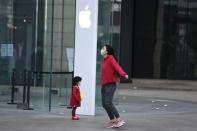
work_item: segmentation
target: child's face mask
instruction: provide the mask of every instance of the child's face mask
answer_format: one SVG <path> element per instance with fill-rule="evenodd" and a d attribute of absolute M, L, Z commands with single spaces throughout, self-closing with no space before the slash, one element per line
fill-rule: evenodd
<path fill-rule="evenodd" d="M 81 82 L 78 82 L 78 86 L 82 85 L 81 84 Z"/>

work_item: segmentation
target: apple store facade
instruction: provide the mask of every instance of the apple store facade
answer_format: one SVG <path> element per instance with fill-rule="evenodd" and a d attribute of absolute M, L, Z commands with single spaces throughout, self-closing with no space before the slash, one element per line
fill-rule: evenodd
<path fill-rule="evenodd" d="M 15 103 L 29 103 L 29 107 L 39 110 L 52 111 L 60 108 L 64 110 L 69 103 L 73 75 L 80 75 L 83 79 L 81 90 L 84 95 L 81 108 L 77 113 L 88 115 L 95 115 L 95 107 L 100 106 L 100 74 L 102 59 L 100 52 L 103 45 L 110 44 L 114 47 L 116 55 L 120 63 L 128 74 L 135 80 L 143 81 L 146 80 L 171 80 L 175 83 L 179 80 L 183 80 L 192 81 L 197 79 L 197 48 L 195 38 L 197 30 L 197 2 L 194 0 L 1 0 L 0 3 L 0 106 L 8 102 Z M 124 83 L 131 83 L 132 81 L 120 80 Z"/>

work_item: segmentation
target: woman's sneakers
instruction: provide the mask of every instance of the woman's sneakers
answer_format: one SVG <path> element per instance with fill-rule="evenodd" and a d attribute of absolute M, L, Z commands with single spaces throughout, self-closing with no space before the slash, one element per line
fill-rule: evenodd
<path fill-rule="evenodd" d="M 117 121 L 116 123 L 114 123 L 113 127 L 116 128 L 122 127 L 126 122 L 125 122 L 121 120 Z"/>
<path fill-rule="evenodd" d="M 72 120 L 78 120 L 81 119 L 77 116 L 74 116 L 73 115 Z"/>
<path fill-rule="evenodd" d="M 122 121 L 123 120 L 119 120 L 115 122 L 110 121 L 105 127 L 106 128 L 118 128 L 124 125 L 126 122 Z"/>
<path fill-rule="evenodd" d="M 104 127 L 107 128 L 113 128 L 115 123 L 116 122 L 109 121 L 111 122 L 107 123 L 108 124 Z"/>

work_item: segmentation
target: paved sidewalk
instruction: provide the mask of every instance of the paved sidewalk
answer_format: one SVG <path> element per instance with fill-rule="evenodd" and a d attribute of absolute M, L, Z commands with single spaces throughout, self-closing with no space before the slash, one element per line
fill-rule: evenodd
<path fill-rule="evenodd" d="M 119 102 L 118 108 L 122 117 L 127 123 L 124 127 L 115 130 L 140 131 L 197 131 L 197 92 L 179 91 L 140 90 L 122 89 L 119 92 L 120 101 Z M 2 103 L 0 106 L 0 131 L 100 131 L 104 131 L 113 130 L 115 129 L 105 129 L 104 126 L 108 119 L 105 113 L 102 108 L 97 108 L 96 116 L 81 116 L 81 120 L 77 121 L 73 121 L 70 119 L 70 115 L 68 111 L 62 113 L 58 112 L 46 113 L 38 111 L 30 111 L 16 110 L 13 106 L 7 105 L 3 107 Z"/>
<path fill-rule="evenodd" d="M 27 114 L 23 113 L 23 115 L 5 115 L 1 116 L 0 121 L 0 130 L 3 131 L 99 131 L 104 130 L 102 131 L 113 130 L 111 129 L 105 129 L 104 126 L 107 121 L 106 122 L 107 118 L 106 116 L 97 116 L 93 117 L 85 116 L 81 116 L 81 120 L 77 121 L 72 121 L 69 117 L 52 114 Z M 197 124 L 197 113 L 176 113 L 174 114 L 123 114 L 122 117 L 127 123 L 125 126 L 117 130 L 139 131 L 196 131 L 197 127 L 196 122 Z"/>

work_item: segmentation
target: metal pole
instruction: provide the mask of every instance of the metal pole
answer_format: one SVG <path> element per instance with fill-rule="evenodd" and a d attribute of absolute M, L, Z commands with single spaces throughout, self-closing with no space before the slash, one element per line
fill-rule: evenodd
<path fill-rule="evenodd" d="M 12 85 L 11 92 L 11 102 L 6 104 L 15 104 L 17 103 L 14 103 L 14 99 L 15 95 L 14 97 L 15 89 L 15 74 L 16 70 L 14 69 L 13 68 L 11 80 Z"/>
<path fill-rule="evenodd" d="M 133 3 L 132 9 L 133 7 L 133 16 L 132 14 L 133 19 L 132 28 L 133 28 L 132 33 L 132 42 L 131 51 L 132 49 L 131 56 L 131 74 L 130 79 L 131 77 L 131 83 L 133 83 L 134 71 L 134 48 L 135 44 L 134 46 L 135 42 L 135 23 L 136 25 L 135 19 L 136 13 L 135 15 L 136 11 L 135 13 L 136 9 L 136 6 L 135 8 L 136 4 L 136 2 L 137 1 L 133 0 L 132 5 Z"/>
<path fill-rule="evenodd" d="M 51 32 L 51 55 L 50 70 L 50 75 L 49 90 L 49 113 L 51 110 L 51 96 L 52 82 L 52 72 L 53 64 L 52 66 L 53 62 L 53 35 L 54 21 L 54 0 L 52 0 L 52 24 L 51 29 L 52 27 Z"/>
<path fill-rule="evenodd" d="M 35 57 L 34 61 L 35 59 L 34 64 L 34 71 L 37 71 L 37 53 L 38 41 L 37 43 L 38 39 L 38 10 L 39 8 L 38 7 L 39 3 L 38 2 L 40 1 L 36 0 L 36 23 L 35 36 L 35 51 L 34 49 L 35 53 L 35 54 L 34 58 Z M 36 82 L 37 78 L 36 76 L 34 79 L 34 88 L 36 86 Z"/>
<path fill-rule="evenodd" d="M 30 99 L 30 71 L 28 71 L 28 78 L 27 83 L 28 81 L 27 92 L 27 107 L 29 110 L 30 105 L 29 107 L 30 103 L 29 105 Z"/>
<path fill-rule="evenodd" d="M 24 71 L 24 81 L 23 85 L 24 83 L 23 88 L 23 105 L 25 103 L 26 95 L 26 72 L 27 72 L 25 68 Z"/>
<path fill-rule="evenodd" d="M 63 47 L 64 41 L 64 0 L 62 0 L 62 26 L 61 39 L 61 57 L 60 55 L 61 59 L 60 70 L 63 71 L 63 49 L 64 45 Z M 62 77 L 61 78 L 63 79 L 60 79 L 62 84 L 62 85 L 59 86 L 59 96 L 63 95 L 62 94 L 62 90 L 63 80 L 61 80 L 66 78 Z"/>
<path fill-rule="evenodd" d="M 33 72 L 29 71 L 28 70 L 28 74 L 26 75 L 28 75 L 27 82 L 27 108 L 24 110 L 33 110 L 33 108 L 30 108 L 30 90 L 31 86 L 29 85 L 31 85 L 30 81 L 31 73 Z"/>
<path fill-rule="evenodd" d="M 13 70 L 12 81 L 12 90 L 11 99 L 11 103 L 15 104 L 14 103 L 14 99 L 15 87 L 15 70 Z"/>

